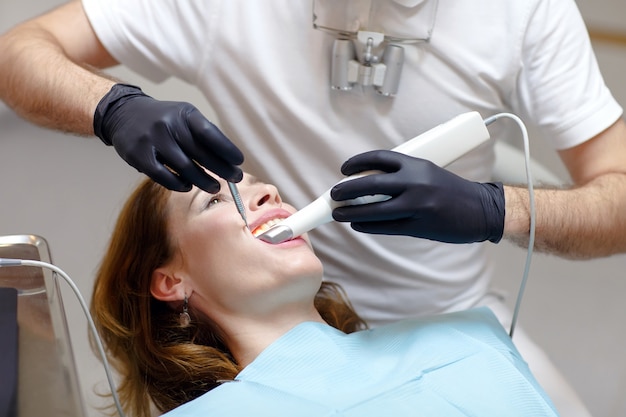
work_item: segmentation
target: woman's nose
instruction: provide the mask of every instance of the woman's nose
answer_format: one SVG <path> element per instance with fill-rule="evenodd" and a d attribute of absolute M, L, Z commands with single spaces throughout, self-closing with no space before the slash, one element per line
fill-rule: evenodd
<path fill-rule="evenodd" d="M 279 206 L 282 205 L 282 200 L 279 193 L 277 189 L 274 185 L 266 184 L 257 184 L 256 189 L 250 201 L 250 209 L 253 210 L 257 209 L 265 205 L 271 204 Z"/>

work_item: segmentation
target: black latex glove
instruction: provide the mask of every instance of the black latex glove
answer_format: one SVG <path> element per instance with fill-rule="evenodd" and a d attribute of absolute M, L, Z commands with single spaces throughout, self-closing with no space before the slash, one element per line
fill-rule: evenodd
<path fill-rule="evenodd" d="M 466 180 L 426 160 L 415 158 L 395 152 L 382 150 L 367 152 L 353 157 L 344 163 L 341 169 L 343 174 L 350 175 L 368 170 L 379 170 L 385 173 L 371 175 L 337 184 L 331 191 L 331 197 L 338 202 L 368 195 L 381 194 L 393 197 L 383 202 L 340 207 L 333 210 L 333 218 L 338 221 L 349 222 L 354 230 L 374 234 L 404 235 L 451 243 L 467 243 L 488 240 L 495 243 L 501 239 L 504 227 L 505 201 L 502 183 L 479 183 Z"/>
<path fill-rule="evenodd" d="M 194 105 L 184 102 L 158 101 L 146 95 L 137 87 L 117 83 L 99 102 L 94 117 L 94 132 L 105 144 L 114 146 L 115 150 L 127 163 L 165 187 L 177 191 L 189 191 L 193 184 L 210 193 L 216 193 L 220 188 L 219 183 L 204 171 L 200 166 L 231 182 L 239 182 L 243 174 L 239 166 L 243 161 L 243 154 L 218 128 L 207 120 Z"/>

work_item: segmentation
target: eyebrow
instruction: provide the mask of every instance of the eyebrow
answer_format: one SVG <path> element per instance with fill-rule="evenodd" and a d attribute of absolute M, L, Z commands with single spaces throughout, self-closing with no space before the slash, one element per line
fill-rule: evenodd
<path fill-rule="evenodd" d="M 255 185 L 253 184 L 259 183 L 259 179 L 256 176 L 249 174 L 244 178 L 243 182 L 244 181 L 249 185 Z M 193 192 L 193 195 L 189 202 L 188 211 L 191 207 L 191 206 L 197 197 L 203 190 L 199 188 L 195 188 L 197 189 Z M 209 194 L 212 195 L 217 195 L 217 193 L 213 193 L 215 194 Z M 220 188 L 220 192 L 222 191 Z"/>
<path fill-rule="evenodd" d="M 197 189 L 193 192 L 193 195 L 189 202 L 188 208 L 188 212 L 190 210 L 193 203 L 197 197 L 200 193 L 204 192 L 205 191 L 199 188 L 195 188 Z M 214 194 L 209 194 L 212 195 L 216 195 Z"/>

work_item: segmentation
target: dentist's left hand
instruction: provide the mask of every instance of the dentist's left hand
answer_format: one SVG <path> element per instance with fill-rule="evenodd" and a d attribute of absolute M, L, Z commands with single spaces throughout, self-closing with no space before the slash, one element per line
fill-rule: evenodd
<path fill-rule="evenodd" d="M 244 158 L 242 153 L 215 125 L 210 122 L 191 103 L 170 101 L 159 101 L 143 93 L 139 87 L 117 83 L 101 100 L 97 107 L 94 117 L 94 132 L 106 144 L 114 147 L 117 152 L 127 163 L 165 187 L 177 191 L 189 191 L 193 184 L 210 193 L 216 193 L 220 188 L 218 181 L 204 171 L 202 167 L 231 182 L 239 182 L 244 174 L 238 166 L 243 163 Z"/>
<path fill-rule="evenodd" d="M 375 234 L 404 235 L 451 243 L 468 243 L 488 240 L 496 243 L 503 237 L 505 200 L 502 183 L 480 183 L 466 180 L 426 160 L 412 157 L 392 151 L 381 150 L 368 152 L 354 156 L 343 164 L 341 170 L 344 175 L 350 175 L 369 170 L 378 170 L 384 172 L 338 183 L 331 190 L 331 197 L 337 201 L 347 200 L 374 194 L 390 195 L 391 199 L 382 202 L 340 207 L 333 210 L 333 218 L 338 221 L 351 223 L 351 227 L 357 231 Z"/>

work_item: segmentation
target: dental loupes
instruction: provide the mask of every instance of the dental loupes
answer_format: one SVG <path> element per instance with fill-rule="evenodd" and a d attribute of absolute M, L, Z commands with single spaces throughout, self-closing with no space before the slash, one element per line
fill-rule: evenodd
<path fill-rule="evenodd" d="M 227 182 L 229 189 L 235 204 L 238 212 L 242 218 L 247 228 L 249 228 L 246 216 L 245 208 L 242 201 L 238 190 L 236 184 L 231 182 Z"/>

